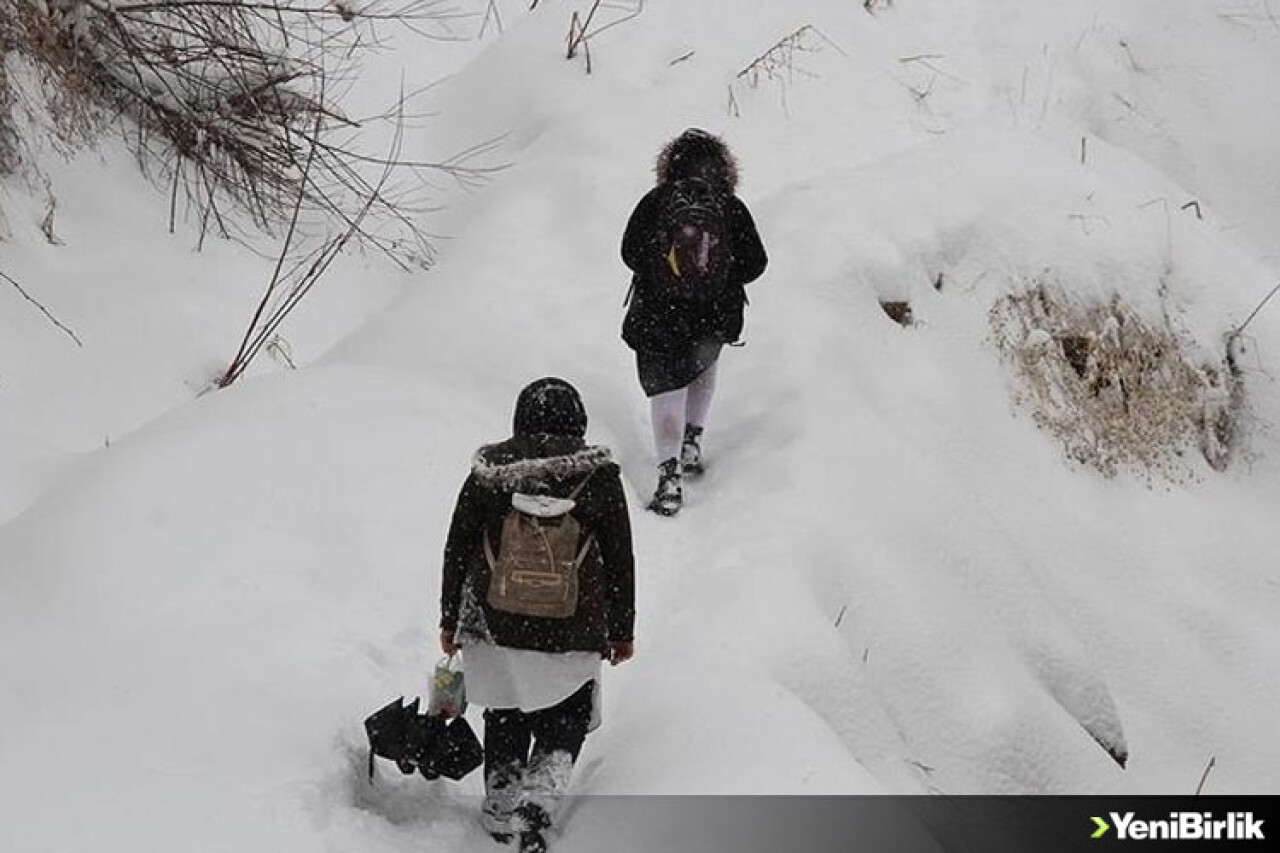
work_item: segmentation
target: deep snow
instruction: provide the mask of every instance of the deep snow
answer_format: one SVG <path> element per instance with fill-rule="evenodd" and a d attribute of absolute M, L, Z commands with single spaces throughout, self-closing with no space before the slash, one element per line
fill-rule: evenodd
<path fill-rule="evenodd" d="M 457 66 L 424 100 L 440 116 L 409 140 L 422 156 L 441 156 L 500 134 L 507 168 L 476 193 L 452 192 L 432 228 L 448 235 L 433 271 L 408 277 L 370 259 L 347 260 L 285 330 L 303 369 L 267 363 L 243 385 L 198 397 L 237 340 L 270 262 L 225 243 L 192 255 L 190 235 L 167 236 L 164 203 L 114 144 L 51 165 L 63 247 L 43 243 L 38 195 L 9 185 L 0 262 L 84 338 L 78 349 L 5 288 L 0 353 L 0 822 L 23 849 L 190 850 L 487 850 L 490 843 L 470 824 L 479 778 L 454 786 L 385 774 L 376 789 L 362 782 L 361 718 L 392 697 L 421 690 L 434 650 L 439 558 L 451 505 L 475 445 L 505 436 L 516 391 L 537 375 L 562 374 L 580 387 L 591 415 L 590 438 L 615 448 L 632 494 L 639 579 L 636 661 L 606 673 L 605 726 L 589 740 L 574 790 L 584 793 L 1191 793 L 1211 755 L 1210 794 L 1280 791 L 1280 668 L 1276 423 L 1280 311 L 1263 311 L 1251 325 L 1246 450 L 1223 475 L 1192 456 L 1185 484 L 1104 477 L 1075 465 L 1010 402 L 1010 377 L 988 338 L 987 311 L 998 297 L 1047 270 L 1080 297 L 1120 296 L 1150 317 L 1168 309 L 1193 345 L 1210 354 L 1273 285 L 1280 221 L 1280 167 L 1271 162 L 1276 93 L 1246 83 L 1280 73 L 1279 35 L 1260 2 L 1050 2 L 902 0 L 872 17 L 856 2 L 654 1 L 592 42 L 593 74 L 562 54 L 572 2 L 503 3 L 505 32 L 480 44 L 428 44 L 402 33 L 351 97 L 373 100 L 404 72 L 409 90 Z M 706 444 L 711 468 L 674 522 L 639 512 L 653 479 L 647 412 L 618 332 L 627 280 L 616 246 L 662 141 L 692 123 L 723 133 L 742 159 L 743 187 L 772 259 L 751 293 L 746 348 L 727 352 Z M 804 23 L 816 28 L 790 75 L 752 88 L 734 73 Z M 595 850 L 603 828 L 584 811 L 568 823 L 563 849 Z M 877 298 L 911 299 L 918 323 L 904 330 L 882 314 Z M 1130 754 L 1123 771 L 1098 743 Z"/>

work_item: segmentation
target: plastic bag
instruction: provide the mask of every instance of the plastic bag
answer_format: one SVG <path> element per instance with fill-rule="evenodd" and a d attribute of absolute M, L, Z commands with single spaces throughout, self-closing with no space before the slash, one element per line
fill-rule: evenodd
<path fill-rule="evenodd" d="M 430 680 L 427 715 L 432 716 L 440 716 L 446 719 L 452 719 L 460 716 L 465 712 L 467 705 L 464 675 L 459 658 L 454 654 L 437 662 Z"/>

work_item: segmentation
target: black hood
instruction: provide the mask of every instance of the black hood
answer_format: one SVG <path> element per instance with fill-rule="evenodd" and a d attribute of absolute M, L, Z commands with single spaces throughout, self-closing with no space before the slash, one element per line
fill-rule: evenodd
<path fill-rule="evenodd" d="M 723 186 L 732 192 L 736 189 L 738 178 L 737 162 L 731 151 L 721 138 L 698 128 L 690 128 L 666 144 L 658 156 L 655 168 L 658 185 L 667 184 L 683 178 L 698 177 Z"/>
<path fill-rule="evenodd" d="M 587 427 L 587 415 L 579 393 L 569 382 L 556 377 L 545 377 L 530 384 L 522 390 L 517 400 L 513 420 L 513 436 L 546 435 L 555 435 L 584 438 Z"/>

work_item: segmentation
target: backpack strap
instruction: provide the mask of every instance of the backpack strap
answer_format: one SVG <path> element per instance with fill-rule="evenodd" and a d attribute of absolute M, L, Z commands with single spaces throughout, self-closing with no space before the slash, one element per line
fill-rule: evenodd
<path fill-rule="evenodd" d="M 482 532 L 482 540 L 483 554 L 490 571 L 496 571 L 497 567 L 497 563 L 490 540 L 488 530 Z"/>
<path fill-rule="evenodd" d="M 590 532 L 588 536 L 577 556 L 574 562 L 574 567 L 575 571 L 580 568 L 596 539 L 594 532 Z"/>
<path fill-rule="evenodd" d="M 570 500 L 574 500 L 583 489 L 594 474 L 596 469 L 593 468 L 574 488 L 567 497 Z"/>
<path fill-rule="evenodd" d="M 575 571 L 579 568 L 585 559 L 595 539 L 595 532 L 591 531 L 588 535 L 575 561 L 574 566 Z M 593 468 L 579 483 L 570 493 L 568 497 L 573 501 L 585 487 L 597 469 Z"/>

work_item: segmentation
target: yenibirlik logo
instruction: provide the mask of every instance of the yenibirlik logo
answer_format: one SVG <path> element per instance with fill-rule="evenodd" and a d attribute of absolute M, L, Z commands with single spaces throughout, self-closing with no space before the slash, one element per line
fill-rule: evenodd
<path fill-rule="evenodd" d="M 1262 819 L 1254 819 L 1252 812 L 1231 812 L 1224 818 L 1215 819 L 1212 812 L 1171 812 L 1167 820 L 1150 820 L 1136 819 L 1134 811 L 1122 814 L 1110 811 L 1109 816 L 1116 832 L 1116 840 L 1265 840 Z M 1094 816 L 1095 830 L 1090 837 L 1095 839 L 1104 837 L 1113 827 L 1102 818 Z"/>

